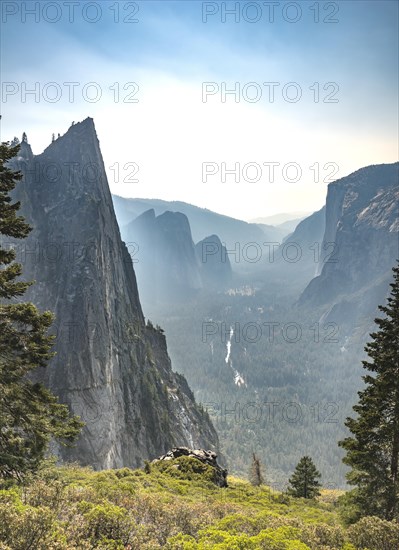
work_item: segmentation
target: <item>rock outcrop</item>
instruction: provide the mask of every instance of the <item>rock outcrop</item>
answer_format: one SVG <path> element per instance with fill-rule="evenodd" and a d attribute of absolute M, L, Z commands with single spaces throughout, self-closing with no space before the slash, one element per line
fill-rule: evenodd
<path fill-rule="evenodd" d="M 12 161 L 13 167 L 22 171 L 24 178 L 17 186 L 14 197 L 22 203 L 21 212 L 34 229 L 26 240 L 16 243 L 17 258 L 23 265 L 23 279 L 36 281 L 23 298 L 31 300 L 42 310 L 47 309 L 55 313 L 56 355 L 48 368 L 37 373 L 37 379 L 49 386 L 86 424 L 75 448 L 54 448 L 62 460 L 75 460 L 98 469 L 142 465 L 143 460 L 166 451 L 174 445 L 185 445 L 218 448 L 217 435 L 211 423 L 197 406 L 185 379 L 172 371 L 163 331 L 145 322 L 139 298 L 135 274 L 128 249 L 121 239 L 93 120 L 89 118 L 70 127 L 67 133 L 55 141 L 40 155 L 34 156 L 27 142 L 22 142 L 19 156 Z"/>
<path fill-rule="evenodd" d="M 192 449 L 185 447 L 175 447 L 170 451 L 151 462 L 155 463 L 159 461 L 164 461 L 173 460 L 183 456 L 186 456 L 201 461 L 201 462 L 210 466 L 214 469 L 214 483 L 220 487 L 227 487 L 227 469 L 222 468 L 217 462 L 217 454 L 212 451 L 200 449 Z"/>

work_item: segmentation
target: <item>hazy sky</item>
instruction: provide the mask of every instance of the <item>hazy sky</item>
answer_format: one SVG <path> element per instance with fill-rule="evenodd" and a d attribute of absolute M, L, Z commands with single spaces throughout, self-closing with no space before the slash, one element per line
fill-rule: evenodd
<path fill-rule="evenodd" d="M 39 153 L 50 143 L 52 133 L 65 133 L 72 122 L 94 117 L 112 192 L 123 196 L 185 201 L 246 220 L 279 212 L 317 210 L 324 202 L 328 182 L 366 165 L 393 162 L 398 158 L 398 3 L 394 1 L 283 2 L 119 1 L 3 2 L 1 47 L 2 115 L 1 140 L 8 140 L 26 131 L 34 153 Z"/>

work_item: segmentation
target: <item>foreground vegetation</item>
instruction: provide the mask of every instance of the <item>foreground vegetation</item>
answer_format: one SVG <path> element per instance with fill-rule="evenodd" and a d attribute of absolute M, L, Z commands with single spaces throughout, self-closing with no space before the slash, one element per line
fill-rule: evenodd
<path fill-rule="evenodd" d="M 318 500 L 298 499 L 271 490 L 265 485 L 255 487 L 239 478 L 229 478 L 229 487 L 221 490 L 212 483 L 212 468 L 188 457 L 182 457 L 177 460 L 148 465 L 144 470 L 119 469 L 97 472 L 74 465 L 57 467 L 49 461 L 22 485 L 10 480 L 3 481 L 0 487 L 0 550 L 81 550 L 97 548 L 110 550 L 137 549 L 199 550 L 213 548 L 221 550 L 261 549 L 288 550 L 322 549 L 327 550 L 397 550 L 399 546 L 399 524 L 372 517 L 363 518 L 357 524 L 345 527 L 340 515 L 336 491 L 323 491 Z"/>

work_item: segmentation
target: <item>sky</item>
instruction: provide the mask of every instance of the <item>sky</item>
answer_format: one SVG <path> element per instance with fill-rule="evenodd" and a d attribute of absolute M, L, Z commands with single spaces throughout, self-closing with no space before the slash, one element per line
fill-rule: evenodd
<path fill-rule="evenodd" d="M 72 123 L 93 116 L 112 192 L 121 196 L 183 201 L 241 219 L 249 220 L 282 212 L 315 211 L 324 204 L 328 183 L 370 164 L 389 163 L 398 160 L 398 2 L 392 0 L 319 2 L 262 1 L 258 2 L 146 1 L 1 1 L 1 141 L 9 140 L 26 132 L 34 153 L 39 155 L 51 142 L 52 133 L 64 135 Z"/>

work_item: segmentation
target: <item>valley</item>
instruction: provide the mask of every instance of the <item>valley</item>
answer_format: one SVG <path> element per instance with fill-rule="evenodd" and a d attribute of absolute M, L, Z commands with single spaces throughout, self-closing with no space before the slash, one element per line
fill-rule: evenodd
<path fill-rule="evenodd" d="M 0 3 L 0 550 L 399 550 L 399 185 L 398 132 L 399 2 L 390 0 L 280 1 L 262 2 L 168 0 L 45 2 L 13 0 Z"/>
<path fill-rule="evenodd" d="M 377 306 L 385 301 L 398 250 L 398 219 L 395 207 L 399 200 L 398 163 L 365 168 L 330 185 L 325 207 L 298 222 L 292 233 L 278 236 L 270 226 L 250 224 L 238 226 L 238 222 L 188 205 L 158 201 L 113 198 L 122 234 L 127 241 L 135 239 L 139 251 L 137 255 L 138 286 L 146 284 L 150 275 L 146 270 L 146 256 L 140 257 L 140 245 L 145 243 L 149 255 L 157 256 L 156 245 L 129 231 L 124 223 L 131 208 L 136 212 L 143 207 L 155 207 L 159 213 L 180 207 L 194 227 L 198 239 L 218 230 L 221 241 L 226 247 L 232 273 L 231 280 L 219 281 L 219 287 L 200 286 L 182 299 L 168 298 L 168 284 L 163 287 L 162 300 L 154 299 L 156 286 L 149 292 L 143 293 L 143 307 L 151 320 L 163 327 L 167 336 L 169 353 L 175 369 L 186 377 L 198 402 L 207 410 L 219 434 L 223 456 L 235 473 L 244 477 L 249 469 L 245 457 L 255 452 L 265 465 L 268 482 L 281 489 L 285 486 L 289 473 L 300 456 L 309 452 L 317 463 L 327 487 L 344 488 L 346 468 L 342 463 L 343 453 L 336 443 L 347 434 L 344 424 L 361 388 L 363 348 L 373 328 L 373 319 L 378 314 Z M 168 248 L 177 251 L 177 236 L 168 230 Z M 374 266 L 374 271 L 361 268 L 365 262 Z M 219 223 L 208 226 L 211 215 Z M 353 189 L 358 189 L 356 198 L 353 203 Z M 261 237 L 255 235 L 257 231 L 265 231 Z M 169 270 L 159 270 L 160 277 Z M 223 254 L 217 260 L 223 265 Z M 378 219 L 372 215 L 378 210 Z"/>

